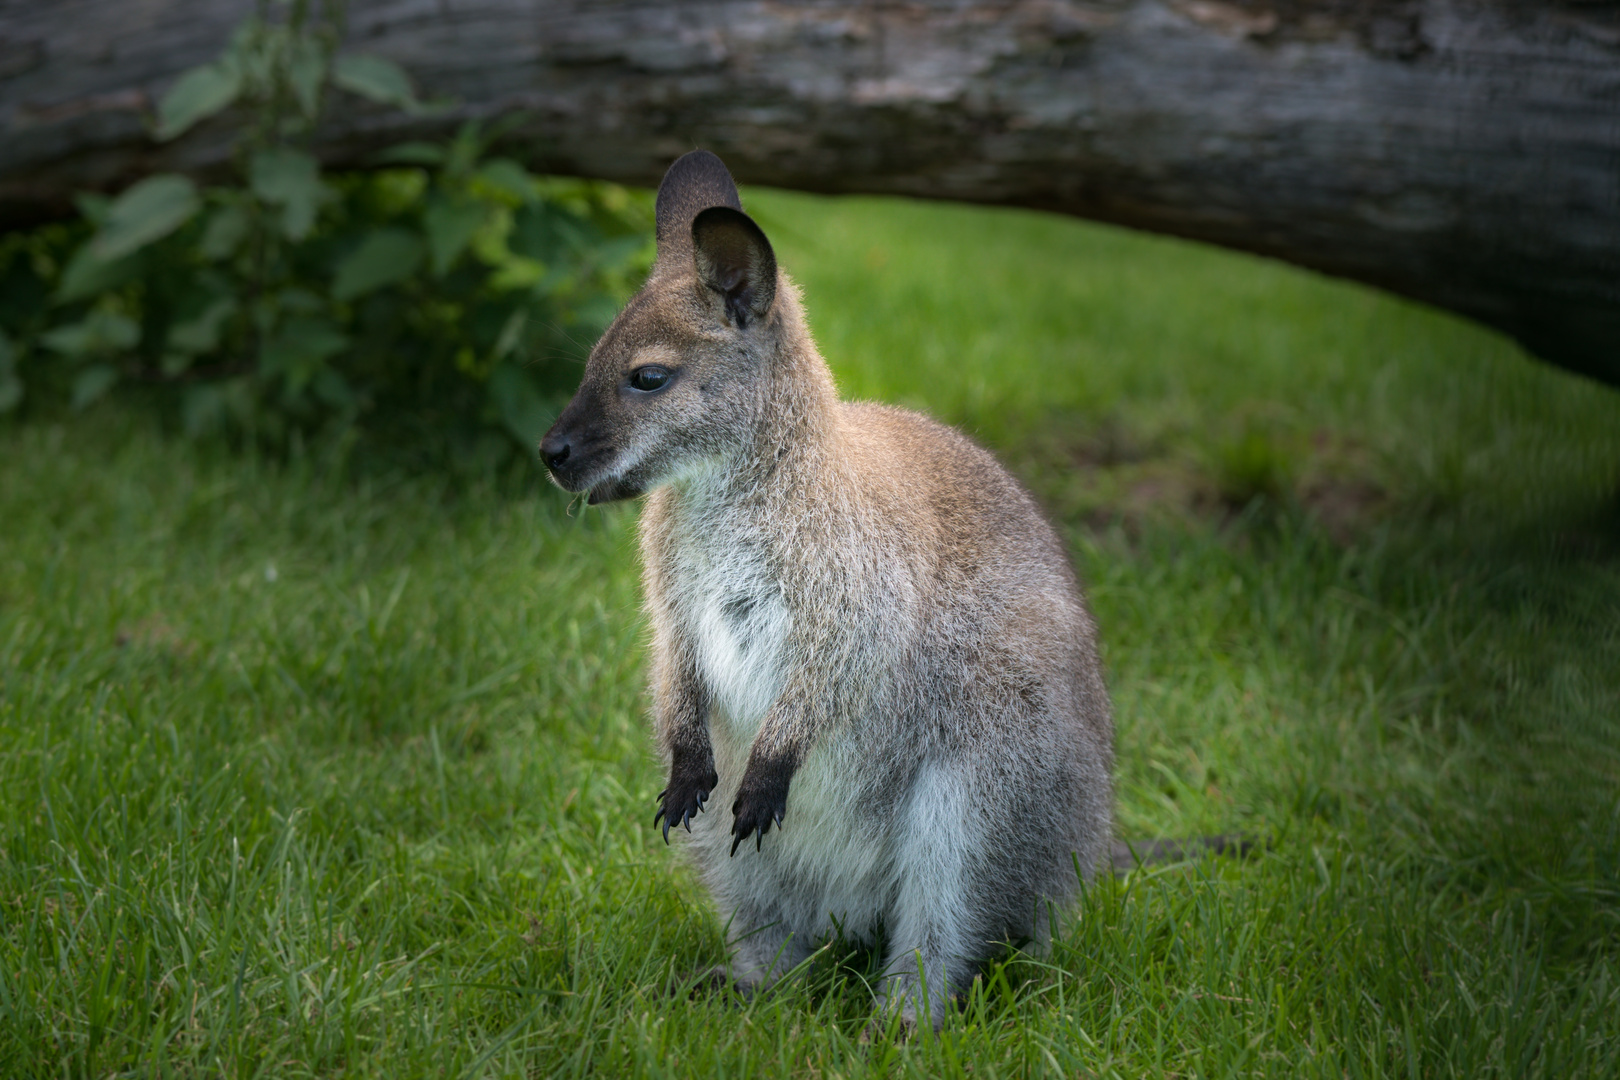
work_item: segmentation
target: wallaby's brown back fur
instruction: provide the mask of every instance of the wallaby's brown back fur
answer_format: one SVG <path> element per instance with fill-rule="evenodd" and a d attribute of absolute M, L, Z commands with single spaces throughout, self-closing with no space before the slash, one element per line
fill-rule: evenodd
<path fill-rule="evenodd" d="M 835 928 L 870 941 L 881 927 L 888 952 L 884 998 L 914 1021 L 923 1008 L 937 1024 L 945 1002 L 1005 940 L 1043 936 L 1043 903 L 1065 900 L 1110 850 L 1112 724 L 1091 622 L 1063 549 L 1027 494 L 982 448 L 922 415 L 880 405 L 842 402 L 806 328 L 798 297 L 717 157 L 698 151 L 673 164 L 658 195 L 658 259 L 651 277 L 594 348 L 579 391 L 541 445 L 555 481 L 598 502 L 648 494 L 640 522 L 647 608 L 652 627 L 655 724 L 671 773 L 657 816 L 690 831 L 688 846 L 730 929 L 736 983 L 757 988 L 795 967 Z"/>

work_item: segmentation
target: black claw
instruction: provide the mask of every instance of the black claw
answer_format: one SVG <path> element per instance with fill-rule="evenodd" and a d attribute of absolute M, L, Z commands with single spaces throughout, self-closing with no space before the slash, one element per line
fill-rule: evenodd
<path fill-rule="evenodd" d="M 706 778 L 691 776 L 691 770 L 676 767 L 671 774 L 669 785 L 657 796 L 660 806 L 653 820 L 656 828 L 662 820 L 662 832 L 667 846 L 671 828 L 685 828 L 690 835 L 692 819 L 703 810 L 718 780 L 711 767 Z"/>
<path fill-rule="evenodd" d="M 763 851 L 763 838 L 774 826 L 781 826 L 785 813 L 785 784 L 778 790 L 759 790 L 746 782 L 733 805 L 732 810 L 734 821 L 732 831 L 733 838 L 732 855 L 751 834 L 754 838 L 756 851 Z"/>

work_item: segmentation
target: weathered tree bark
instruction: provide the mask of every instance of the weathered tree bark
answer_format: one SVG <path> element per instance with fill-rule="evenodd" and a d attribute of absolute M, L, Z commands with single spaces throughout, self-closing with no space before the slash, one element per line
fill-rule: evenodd
<path fill-rule="evenodd" d="M 859 3 L 824 0 L 350 0 L 350 44 L 401 61 L 429 96 L 456 99 L 453 109 L 413 119 L 342 101 L 321 136 L 319 151 L 332 164 L 357 164 L 379 144 L 446 131 L 464 119 L 524 110 L 513 141 L 537 168 L 650 184 L 676 154 L 700 145 L 721 153 L 740 180 L 827 192 L 884 192 L 1044 208 L 1264 253 L 1459 311 L 1505 331 L 1549 361 L 1620 385 L 1620 0 L 929 0 Z M 112 187 L 153 169 L 217 173 L 229 158 L 229 119 L 209 123 L 170 146 L 150 142 L 142 114 L 181 70 L 212 57 L 252 6 L 247 0 L 0 0 L 0 227 L 63 212 L 73 190 Z"/>

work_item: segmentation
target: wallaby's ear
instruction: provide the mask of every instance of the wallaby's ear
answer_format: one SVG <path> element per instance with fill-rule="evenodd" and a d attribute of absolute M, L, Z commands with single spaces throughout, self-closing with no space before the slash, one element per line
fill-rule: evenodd
<path fill-rule="evenodd" d="M 658 261 L 666 265 L 684 265 L 690 256 L 693 220 L 702 210 L 722 205 L 741 211 L 741 204 L 734 181 L 722 161 L 712 153 L 700 150 L 687 153 L 670 166 L 661 182 L 656 199 L 656 236 Z"/>
<path fill-rule="evenodd" d="M 728 317 L 739 329 L 764 317 L 774 300 L 777 272 L 774 253 L 767 239 L 756 223 L 738 209 L 716 205 L 702 211 L 694 218 L 691 228 L 694 258 L 700 282 L 724 297 Z"/>

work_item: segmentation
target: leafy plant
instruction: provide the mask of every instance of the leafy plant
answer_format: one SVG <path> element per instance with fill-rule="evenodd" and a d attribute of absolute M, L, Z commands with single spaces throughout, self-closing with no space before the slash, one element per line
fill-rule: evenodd
<path fill-rule="evenodd" d="M 62 398 L 79 409 L 122 387 L 154 387 L 189 434 L 233 431 L 275 441 L 308 427 L 359 423 L 420 433 L 498 428 L 531 445 L 567 372 L 548 380 L 557 357 L 578 356 L 580 342 L 592 339 L 651 261 L 650 207 L 645 196 L 605 183 L 537 177 L 515 160 L 492 153 L 501 129 L 469 124 L 444 143 L 411 142 L 386 150 L 366 173 L 326 174 L 309 147 L 328 100 L 335 93 L 356 95 L 386 109 L 426 111 L 404 70 L 382 57 L 337 52 L 342 29 L 337 5 L 296 0 L 273 9 L 263 4 L 216 60 L 183 74 L 158 103 L 153 138 L 169 141 L 207 122 L 235 124 L 235 182 L 205 187 L 177 174 L 150 175 L 115 197 L 81 196 L 81 220 L 0 240 L 0 412 L 18 409 L 29 394 Z"/>

